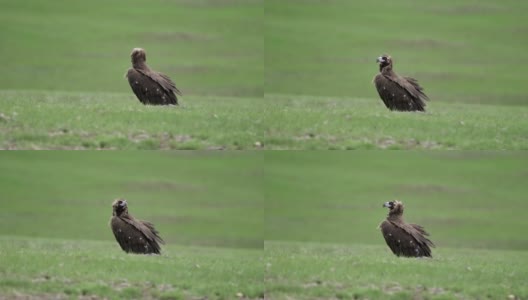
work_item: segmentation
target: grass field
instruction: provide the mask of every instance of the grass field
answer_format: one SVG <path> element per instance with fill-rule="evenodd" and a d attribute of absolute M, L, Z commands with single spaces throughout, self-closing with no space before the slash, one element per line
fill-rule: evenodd
<path fill-rule="evenodd" d="M 147 50 L 147 61 L 153 69 L 168 74 L 186 95 L 241 96 L 263 96 L 263 17 L 262 0 L 234 1 L 217 1 L 213 0 L 195 1 L 184 0 L 168 1 L 159 0 L 147 2 L 140 0 L 106 2 L 102 0 L 88 2 L 80 1 L 56 0 L 51 2 L 34 0 L 18 1 L 2 1 L 0 16 L 0 52 L 5 70 L 0 76 L 0 89 L 31 90 L 50 90 L 84 92 L 131 92 L 124 75 L 130 66 L 130 51 L 137 46 Z"/>
<path fill-rule="evenodd" d="M 528 155 L 523 152 L 432 152 L 409 151 L 401 152 L 360 151 L 356 152 L 328 151 L 267 153 L 264 177 L 266 181 L 265 221 L 266 291 L 269 299 L 303 299 L 524 299 L 528 297 L 528 286 L 524 283 L 528 273 L 528 240 L 524 232 L 526 221 L 524 209 Z M 405 205 L 405 219 L 409 222 L 421 224 L 430 234 L 437 247 L 433 249 L 433 259 L 411 259 L 395 257 L 386 245 L 378 227 L 387 214 L 387 209 L 382 207 L 383 202 L 394 199 L 402 200 Z"/>
<path fill-rule="evenodd" d="M 41 298 L 66 297 L 200 299 L 266 298 L 271 299 L 484 299 L 526 299 L 528 292 L 524 280 L 528 274 L 528 240 L 524 235 L 527 154 L 523 152 L 324 151 L 208 152 L 105 151 L 101 152 L 41 151 L 17 151 L 0 154 L 0 187 L 3 196 L 0 202 L 0 294 L 21 298 L 29 295 Z M 433 259 L 408 259 L 395 257 L 387 247 L 377 227 L 387 214 L 381 203 L 393 199 L 402 200 L 406 206 L 405 219 L 423 225 L 437 246 L 433 251 Z M 166 241 L 162 256 L 127 255 L 120 250 L 108 226 L 112 199 L 126 197 L 132 213 L 139 218 L 152 221 Z"/>
<path fill-rule="evenodd" d="M 143 106 L 133 95 L 116 93 L 32 92 L 5 91 L 0 93 L 1 98 L 0 109 L 3 113 L 0 117 L 0 146 L 5 149 L 95 149 L 184 150 L 259 149 L 265 128 L 262 112 L 264 106 L 261 98 L 218 97 L 194 96 L 190 102 L 182 107 Z"/>
<path fill-rule="evenodd" d="M 140 105 L 133 95 L 113 93 L 77 93 L 0 91 L 0 147 L 4 149 L 140 149 L 144 150 L 169 149 L 235 149 L 239 150 L 266 149 L 481 149 L 489 150 L 516 149 L 528 149 L 528 108 L 523 106 L 476 105 L 462 104 L 439 104 L 426 113 L 393 113 L 385 109 L 377 99 L 356 99 L 267 95 L 263 102 L 261 98 L 217 97 L 194 96 L 182 107 L 154 107 Z"/>
<path fill-rule="evenodd" d="M 200 152 L 182 153 L 160 152 L 94 152 L 80 153 L 65 151 L 43 152 L 17 152 L 2 153 L 0 181 L 3 198 L 0 204 L 0 235 L 15 235 L 50 238 L 102 240 L 114 240 L 108 224 L 112 211 L 111 204 L 114 199 L 122 197 L 128 200 L 131 212 L 141 219 L 151 220 L 169 243 L 185 245 L 262 248 L 262 225 L 261 158 L 253 153 L 215 153 Z"/>
<path fill-rule="evenodd" d="M 265 100 L 281 104 L 269 108 L 266 120 L 268 125 L 263 141 L 266 149 L 306 149 L 319 150 L 323 149 L 336 150 L 365 149 L 410 149 L 503 150 L 528 149 L 528 108 L 524 106 L 476 105 L 462 104 L 436 104 L 426 114 L 418 113 L 396 113 L 388 111 L 378 99 L 354 99 L 344 98 L 268 95 Z"/>
<path fill-rule="evenodd" d="M 10 297 L 16 299 L 56 299 L 234 299 L 238 298 L 255 299 L 262 297 L 264 291 L 263 286 L 262 250 L 167 246 L 162 256 L 127 255 L 119 249 L 115 242 L 104 242 L 100 241 L 1 237 L 0 242 L 0 297 Z"/>
<path fill-rule="evenodd" d="M 377 227 L 387 215 L 387 209 L 381 207 L 384 202 L 395 199 L 403 201 L 406 206 L 406 220 L 423 225 L 430 231 L 435 242 L 441 247 L 489 248 L 515 250 L 528 250 L 528 241 L 522 232 L 525 222 L 523 206 L 528 189 L 525 184 L 528 154 L 524 152 L 442 152 L 398 151 L 394 152 L 362 151 L 356 154 L 343 151 L 327 152 L 323 151 L 301 152 L 284 152 L 267 155 L 274 157 L 266 162 L 265 175 L 267 195 L 266 202 L 266 238 L 270 240 L 370 244 L 385 245 Z"/>
<path fill-rule="evenodd" d="M 266 29 L 265 33 L 266 49 L 266 78 L 265 91 L 277 94 L 292 94 L 318 96 L 332 96 L 358 98 L 379 98 L 371 82 L 378 69 L 375 60 L 381 54 L 387 53 L 393 56 L 395 71 L 418 79 L 431 99 L 431 107 L 447 102 L 479 104 L 483 103 L 528 105 L 528 94 L 524 86 L 524 72 L 517 58 L 528 50 L 527 27 L 524 16 L 528 13 L 528 2 L 509 0 L 460 1 L 452 0 L 437 2 L 409 0 L 390 2 L 381 0 L 365 1 L 332 0 L 326 1 L 306 0 L 302 6 L 296 1 L 271 0 L 265 2 L 266 12 Z"/>
<path fill-rule="evenodd" d="M 268 299 L 447 299 L 527 299 L 528 289 L 525 279 L 528 275 L 528 252 L 524 251 L 492 250 L 449 248 L 441 248 L 436 251 L 434 259 L 413 259 L 397 258 L 381 247 L 357 244 L 350 245 L 276 242 L 265 242 L 266 266 L 265 286 Z"/>
<path fill-rule="evenodd" d="M 0 76 L 0 149 L 374 149 L 427 149 L 516 150 L 528 148 L 527 111 L 528 95 L 524 87 L 524 75 L 518 59 L 528 50 L 528 41 L 522 38 L 527 30 L 524 20 L 528 7 L 523 1 L 447 1 L 440 3 L 424 3 L 408 0 L 392 4 L 381 1 L 304 1 L 302 6 L 296 1 L 181 0 L 144 2 L 139 0 L 107 2 L 55 1 L 1 1 L 0 24 L 0 52 L 5 70 Z M 390 113 L 381 103 L 371 81 L 378 69 L 374 59 L 383 52 L 392 53 L 398 73 L 418 77 L 431 99 L 426 114 Z M 130 65 L 129 53 L 133 47 L 145 47 L 150 66 L 172 77 L 184 94 L 179 108 L 143 107 L 135 97 L 123 76 Z"/>
<path fill-rule="evenodd" d="M 0 294 L 21 297 L 31 295 L 42 298 L 68 297 L 72 298 L 83 297 L 136 299 L 145 298 L 188 299 L 233 299 L 239 292 L 249 299 L 259 298 L 263 292 L 263 198 L 261 190 L 261 157 L 253 153 L 230 153 L 202 152 L 182 153 L 160 152 L 87 152 L 55 151 L 51 152 L 17 151 L 0 154 L 0 188 L 2 192 L 0 203 Z M 130 211 L 135 217 L 153 222 L 166 242 L 160 257 L 150 256 L 126 255 L 115 241 L 108 224 L 112 213 L 111 202 L 120 196 L 128 199 Z"/>
<path fill-rule="evenodd" d="M 413 0 L 396 1 L 240 0 L 70 1 L 0 1 L 0 55 L 3 67 L 0 77 L 0 149 L 223 150 L 329 149 L 492 150 L 472 152 L 409 151 L 183 152 L 130 151 L 78 152 L 3 152 L 0 157 L 0 298 L 24 299 L 285 299 L 528 299 L 528 243 L 524 213 L 528 154 L 496 150 L 528 150 L 528 96 L 524 82 L 523 54 L 528 51 L 527 2 L 510 0 L 420 2 Z M 430 96 L 427 113 L 398 113 L 386 111 L 370 81 L 378 71 L 374 59 L 383 52 L 393 55 L 396 72 L 417 78 Z M 377 226 L 388 212 L 380 204 L 391 199 L 404 200 L 407 220 L 425 226 L 436 245 L 432 259 L 397 259 L 386 246 Z M 126 255 L 116 243 L 108 226 L 113 198 L 126 197 L 134 216 L 153 222 L 166 242 L 161 256 Z M 146 48 L 149 66 L 170 76 L 184 93 L 179 107 L 153 107 L 140 105 L 124 78 L 134 46 Z"/>

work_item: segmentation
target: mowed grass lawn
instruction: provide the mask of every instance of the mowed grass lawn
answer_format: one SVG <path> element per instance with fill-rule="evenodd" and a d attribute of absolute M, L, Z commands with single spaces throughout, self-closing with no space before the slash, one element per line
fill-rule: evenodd
<path fill-rule="evenodd" d="M 336 151 L 275 152 L 267 155 L 265 173 L 267 192 L 265 223 L 266 289 L 269 299 L 310 299 L 522 299 L 528 298 L 528 287 L 525 279 L 528 275 L 528 241 L 524 232 L 526 223 L 524 207 L 528 156 L 523 152 L 486 152 L 358 151 L 354 152 Z M 377 226 L 385 219 L 388 211 L 381 204 L 394 199 L 404 201 L 406 221 L 424 226 L 437 246 L 433 251 L 433 259 L 412 259 L 395 257 L 386 244 Z"/>

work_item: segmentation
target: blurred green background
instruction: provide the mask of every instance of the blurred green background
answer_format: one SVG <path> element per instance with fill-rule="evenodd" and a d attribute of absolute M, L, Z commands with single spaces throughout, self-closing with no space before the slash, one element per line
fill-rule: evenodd
<path fill-rule="evenodd" d="M 312 0 L 252 0 L 240 1 L 198 0 L 148 1 L 140 0 L 122 1 L 46 1 L 28 0 L 14 1 L 2 0 L 0 15 L 0 53 L 5 71 L 0 74 L 0 89 L 129 92 L 129 87 L 123 77 L 130 64 L 129 54 L 133 47 L 146 48 L 149 65 L 171 76 L 186 94 L 225 96 L 262 96 L 264 92 L 271 94 L 295 94 L 360 98 L 378 98 L 371 81 L 377 72 L 376 57 L 385 52 L 394 57 L 396 72 L 418 78 L 434 102 L 496 103 L 501 104 L 528 104 L 528 96 L 523 85 L 522 55 L 528 50 L 527 27 L 524 16 L 528 13 L 528 3 L 514 0 L 498 1 L 451 0 L 439 2 L 408 0 L 393 2 L 382 1 Z"/>
<path fill-rule="evenodd" d="M 0 75 L 0 89 L 80 91 L 87 92 L 131 92 L 124 75 L 130 66 L 130 51 L 137 46 L 147 50 L 147 63 L 155 70 L 165 73 L 171 77 L 185 94 L 228 96 L 263 96 L 263 6 L 261 0 L 229 1 L 201 0 L 196 1 L 186 0 L 162 1 L 129 0 L 107 1 L 56 0 L 50 1 L 24 0 L 18 1 L 0 0 L 0 54 L 3 70 Z"/>
<path fill-rule="evenodd" d="M 405 206 L 404 218 L 409 222 L 420 224 L 431 234 L 431 238 L 440 248 L 479 248 L 528 250 L 528 240 L 524 231 L 526 223 L 524 206 L 526 201 L 528 170 L 528 154 L 524 152 L 475 152 L 361 151 L 357 152 L 323 151 L 303 152 L 267 152 L 264 173 L 266 195 L 265 236 L 267 240 L 341 243 L 352 245 L 369 244 L 386 246 L 378 227 L 389 211 L 381 206 L 384 202 L 396 199 L 402 201 Z"/>
<path fill-rule="evenodd" d="M 0 235 L 51 238 L 70 240 L 115 240 L 108 224 L 112 213 L 111 205 L 114 199 L 122 197 L 128 200 L 130 213 L 137 218 L 153 222 L 167 243 L 167 248 L 172 244 L 263 249 L 263 204 L 261 158 L 258 153 L 164 152 L 79 152 L 66 151 L 40 152 L 33 151 L 26 152 L 4 152 L 0 157 L 0 188 L 2 195 L 0 202 Z"/>
<path fill-rule="evenodd" d="M 528 249 L 528 241 L 523 233 L 525 222 L 523 207 L 527 191 L 528 155 L 523 152 L 420 152 L 416 151 L 396 152 L 363 151 L 239 152 L 214 153 L 204 152 L 17 152 L 4 152 L 0 157 L 0 189 L 2 193 L 0 204 L 0 235 L 89 240 L 114 240 L 108 225 L 113 198 L 124 197 L 129 201 L 131 213 L 138 218 L 152 221 L 169 244 L 254 248 L 262 248 L 264 240 L 300 241 L 383 245 L 384 241 L 377 227 L 388 211 L 380 206 L 386 201 L 397 199 L 403 201 L 406 207 L 405 216 L 408 221 L 423 225 L 432 235 L 432 239 L 441 247 L 468 247 L 510 249 Z"/>
<path fill-rule="evenodd" d="M 264 149 L 387 149 L 519 150 L 527 148 L 528 94 L 525 87 L 521 56 L 528 51 L 527 24 L 528 3 L 523 1 L 469 0 L 440 2 L 408 0 L 394 2 L 333 0 L 187 0 L 73 1 L 0 0 L 0 49 L 4 70 L 0 75 L 0 149 L 112 149 L 125 150 L 216 149 L 239 150 Z M 419 79 L 431 99 L 426 114 L 402 114 L 389 112 L 381 102 L 371 81 L 378 71 L 375 60 L 382 52 L 394 56 L 396 72 Z M 124 75 L 130 65 L 130 51 L 135 47 L 146 48 L 149 66 L 170 76 L 185 94 L 178 108 L 142 106 L 131 91 Z"/>
<path fill-rule="evenodd" d="M 417 151 L 270 151 L 246 152 L 72 151 L 16 151 L 0 153 L 0 259 L 0 293 L 10 295 L 42 295 L 56 298 L 64 294 L 73 297 L 92 295 L 109 298 L 235 299 L 245 297 L 249 299 L 296 297 L 300 299 L 409 298 L 416 294 L 428 297 L 500 298 L 506 295 L 523 298 L 527 290 L 518 284 L 523 278 L 528 240 L 524 232 L 526 220 L 524 211 L 528 160 L 527 152 Z M 405 220 L 425 226 L 436 246 L 433 260 L 401 260 L 391 254 L 377 228 L 388 212 L 381 203 L 396 198 L 405 202 Z M 161 256 L 123 255 L 108 226 L 112 200 L 118 197 L 127 197 L 133 216 L 153 222 L 167 243 Z M 397 295 L 386 287 L 395 284 L 401 287 Z M 439 293 L 431 288 L 440 288 L 446 292 Z M 490 291 L 488 285 L 498 282 Z"/>
<path fill-rule="evenodd" d="M 417 77 L 431 99 L 431 103 L 448 102 L 509 104 L 528 105 L 523 64 L 525 54 L 528 50 L 528 24 L 525 19 L 528 12 L 528 2 L 513 0 L 498 1 L 494 0 L 475 0 L 419 1 L 413 0 L 391 1 L 378 0 L 364 1 L 334 0 L 323 1 L 315 0 L 270 0 L 265 2 L 266 15 L 265 92 L 273 94 L 296 94 L 320 96 L 335 96 L 355 98 L 379 98 L 371 81 L 379 70 L 375 60 L 381 54 L 387 53 L 393 56 L 395 71 L 403 75 Z"/>

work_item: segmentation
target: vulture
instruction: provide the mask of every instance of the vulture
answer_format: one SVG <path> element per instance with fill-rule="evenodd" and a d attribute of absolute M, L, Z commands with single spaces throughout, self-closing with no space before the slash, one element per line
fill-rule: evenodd
<path fill-rule="evenodd" d="M 113 213 L 110 223 L 111 228 L 117 241 L 121 247 L 123 251 L 141 254 L 160 254 L 160 243 L 164 245 L 164 242 L 160 236 L 152 223 L 135 219 L 130 213 L 129 215 L 127 201 L 124 199 L 117 199 L 112 203 Z"/>
<path fill-rule="evenodd" d="M 383 204 L 383 207 L 389 208 L 389 213 L 385 221 L 380 224 L 380 228 L 387 244 L 392 251 L 396 256 L 415 257 L 432 257 L 430 247 L 434 247 L 434 243 L 425 236 L 429 235 L 421 225 L 406 223 L 403 218 L 403 213 L 404 207 L 402 202 L 398 201 L 391 201 Z"/>
<path fill-rule="evenodd" d="M 131 54 L 132 68 L 128 69 L 126 76 L 134 94 L 136 95 L 140 102 L 146 105 L 178 105 L 178 100 L 175 94 L 182 96 L 180 91 L 176 87 L 173 81 L 166 75 L 150 69 L 146 62 L 146 53 L 144 49 L 140 48 L 134 48 Z"/>
<path fill-rule="evenodd" d="M 374 83 L 380 97 L 388 109 L 400 111 L 420 111 L 424 112 L 426 104 L 425 101 L 429 99 L 424 93 L 422 88 L 414 78 L 401 76 L 397 74 L 393 71 L 393 59 L 388 55 L 383 55 L 377 58 L 377 63 L 379 63 L 379 67 L 380 73 L 375 76 Z"/>

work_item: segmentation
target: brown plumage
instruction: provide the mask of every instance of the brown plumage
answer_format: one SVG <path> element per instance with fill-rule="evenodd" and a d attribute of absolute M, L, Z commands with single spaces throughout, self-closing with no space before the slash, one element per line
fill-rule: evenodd
<path fill-rule="evenodd" d="M 379 65 L 380 73 L 374 77 L 374 82 L 377 90 L 386 107 L 391 110 L 404 111 L 425 111 L 426 101 L 429 98 L 424 94 L 423 89 L 414 78 L 401 76 L 397 74 L 393 71 L 393 61 L 391 57 L 387 55 L 383 55 L 377 58 Z"/>
<path fill-rule="evenodd" d="M 160 247 L 159 243 L 164 244 L 164 242 L 160 236 L 152 223 L 135 219 L 133 216 L 128 213 L 128 206 L 125 199 L 117 199 L 112 203 L 113 211 L 113 215 L 111 219 L 110 224 L 112 230 L 118 243 L 125 252 L 129 252 L 143 254 L 160 254 Z"/>
<path fill-rule="evenodd" d="M 429 235 L 422 226 L 415 224 L 409 224 L 404 221 L 403 216 L 404 207 L 402 202 L 398 201 L 385 202 L 383 206 L 389 208 L 389 213 L 386 220 L 381 223 L 380 226 L 381 230 L 387 244 L 394 254 L 398 256 L 415 257 L 432 257 L 430 247 L 434 247 L 434 243 L 425 236 Z"/>
<path fill-rule="evenodd" d="M 134 48 L 131 54 L 132 66 L 128 71 L 126 76 L 133 91 L 141 103 L 153 105 L 178 105 L 178 100 L 175 94 L 180 95 L 182 94 L 176 87 L 173 81 L 168 76 L 150 69 L 146 63 L 146 54 L 143 48 Z"/>

